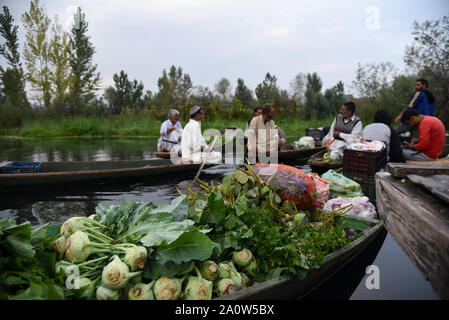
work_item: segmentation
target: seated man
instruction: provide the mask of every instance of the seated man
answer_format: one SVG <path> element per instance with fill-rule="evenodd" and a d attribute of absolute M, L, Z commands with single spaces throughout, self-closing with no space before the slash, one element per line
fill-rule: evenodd
<path fill-rule="evenodd" d="M 204 138 L 201 133 L 201 122 L 204 118 L 204 114 L 199 106 L 195 106 L 191 108 L 189 113 L 191 118 L 189 122 L 186 125 L 184 129 L 181 142 L 182 152 L 182 161 L 185 163 L 200 163 L 205 162 L 209 164 L 221 164 L 222 156 L 220 152 L 213 152 L 213 149 L 209 150 Z"/>
<path fill-rule="evenodd" d="M 255 117 L 251 120 L 249 129 L 248 138 L 248 151 L 250 156 L 253 157 L 259 152 L 268 156 L 272 153 L 277 152 L 281 145 L 285 143 L 285 139 L 279 137 L 278 128 L 272 119 L 274 116 L 274 108 L 270 105 L 265 105 L 262 110 L 261 116 Z M 251 158 L 254 162 L 255 159 Z"/>
<path fill-rule="evenodd" d="M 391 126 L 392 118 L 388 111 L 383 109 L 376 111 L 374 117 L 374 122 L 366 126 L 363 130 L 362 135 L 365 140 L 375 141 L 381 141 L 385 143 L 387 150 L 387 156 L 389 162 L 405 162 L 400 143 L 399 138 L 395 130 Z"/>
<path fill-rule="evenodd" d="M 418 126 L 419 139 L 413 139 L 411 143 L 404 141 L 403 148 L 407 150 L 403 150 L 404 156 L 406 160 L 425 161 L 434 160 L 441 156 L 445 142 L 445 126 L 438 118 L 431 116 L 425 116 L 420 114 L 415 110 L 410 109 L 403 112 L 401 121 L 410 126 Z"/>
<path fill-rule="evenodd" d="M 416 90 L 410 99 L 406 107 L 395 119 L 395 123 L 398 123 L 401 119 L 404 111 L 412 109 L 425 116 L 433 116 L 434 109 L 435 105 L 435 99 L 431 93 L 427 90 L 428 86 L 428 80 L 421 78 L 416 81 L 415 87 L 415 91 Z M 409 130 L 412 138 L 418 138 L 418 133 L 415 127 L 411 127 L 406 125 L 405 123 L 401 122 L 396 129 L 398 134 L 402 134 Z"/>
<path fill-rule="evenodd" d="M 181 151 L 181 146 L 179 143 L 182 138 L 182 131 L 183 131 L 181 123 L 179 121 L 179 113 L 176 109 L 171 109 L 168 113 L 168 119 L 162 123 L 160 132 L 161 136 L 158 141 L 158 145 L 157 148 L 159 152 L 169 152 L 173 151 L 177 152 Z"/>
<path fill-rule="evenodd" d="M 332 124 L 329 132 L 323 140 L 323 144 L 327 146 L 327 149 L 331 152 L 330 155 L 332 159 L 338 161 L 343 159 L 343 149 L 347 143 L 350 143 L 362 136 L 362 122 L 358 117 L 354 115 L 356 108 L 355 102 L 350 101 L 345 103 L 341 106 L 340 113 L 336 117 Z"/>

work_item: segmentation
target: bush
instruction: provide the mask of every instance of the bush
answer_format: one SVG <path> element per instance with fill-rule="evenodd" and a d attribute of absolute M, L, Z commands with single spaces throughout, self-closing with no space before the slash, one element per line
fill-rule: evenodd
<path fill-rule="evenodd" d="M 10 104 L 6 102 L 0 105 L 0 128 L 5 129 L 13 128 L 17 128 L 21 126 L 25 120 L 32 118 L 32 113 L 22 108 L 10 105 Z"/>

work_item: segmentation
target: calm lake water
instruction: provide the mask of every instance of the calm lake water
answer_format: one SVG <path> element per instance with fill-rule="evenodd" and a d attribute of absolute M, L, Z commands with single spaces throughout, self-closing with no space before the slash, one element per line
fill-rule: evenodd
<path fill-rule="evenodd" d="M 429 284 L 407 256 L 398 246 L 392 237 L 384 230 L 357 258 L 304 299 L 365 299 L 369 300 L 380 299 L 439 299 Z M 18 194 L 0 194 L 0 217 L 16 219 L 19 223 L 28 220 L 34 225 L 40 225 L 46 223 L 61 223 L 72 216 L 87 216 L 95 212 L 96 205 L 101 202 L 112 204 L 123 198 L 139 201 L 168 202 L 178 195 L 175 188 L 182 178 L 144 178 L 137 183 L 123 184 L 95 184 L 64 189 L 40 190 Z M 157 138 L 71 139 L 17 139 L 0 137 L 0 161 L 53 161 L 126 160 L 153 159 L 156 150 Z M 222 165 L 203 170 L 201 178 L 205 180 L 220 179 L 234 170 L 233 166 Z M 366 274 L 366 268 L 371 265 L 379 267 L 380 281 L 380 289 L 367 289 L 366 285 L 369 275 Z M 311 169 L 306 165 L 296 166 L 307 172 Z"/>

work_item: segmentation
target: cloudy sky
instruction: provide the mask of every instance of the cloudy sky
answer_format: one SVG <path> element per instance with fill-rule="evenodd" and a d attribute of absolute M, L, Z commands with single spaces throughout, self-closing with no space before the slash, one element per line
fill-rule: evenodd
<path fill-rule="evenodd" d="M 41 0 L 52 20 L 56 13 L 61 23 L 69 30 L 77 6 L 81 7 L 89 24 L 89 34 L 96 50 L 94 60 L 97 64 L 105 87 L 113 84 L 112 75 L 123 70 L 133 79 L 142 80 L 146 90 L 157 91 L 157 80 L 161 75 L 163 69 L 169 69 L 171 65 L 179 66 L 190 75 L 195 86 L 201 85 L 214 89 L 214 84 L 224 77 L 229 78 L 234 89 L 238 78 L 242 78 L 252 90 L 263 80 L 267 71 L 275 75 L 281 88 L 288 89 L 291 81 L 299 73 L 317 72 L 322 77 L 324 89 L 330 87 L 342 79 L 345 84 L 347 94 L 352 91 L 348 87 L 354 78 L 358 63 L 376 63 L 389 61 L 401 70 L 405 69 L 403 61 L 405 46 L 412 43 L 412 21 L 436 20 L 449 13 L 449 0 L 394 1 L 362 0 L 317 1 L 213 0 Z M 6 0 L 1 3 L 6 3 L 20 28 L 20 41 L 24 41 L 24 32 L 20 17 L 29 7 L 29 0 Z"/>

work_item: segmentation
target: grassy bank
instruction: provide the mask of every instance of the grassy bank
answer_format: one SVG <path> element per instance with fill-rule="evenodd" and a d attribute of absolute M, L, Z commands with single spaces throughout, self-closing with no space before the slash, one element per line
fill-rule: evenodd
<path fill-rule="evenodd" d="M 1 134 L 11 136 L 15 136 L 27 138 L 60 137 L 114 137 L 136 136 L 158 137 L 160 128 L 162 122 L 152 118 L 132 115 L 128 116 L 121 115 L 107 118 L 91 118 L 79 117 L 67 118 L 60 120 L 34 120 L 26 121 L 21 128 L 7 129 L 3 129 Z M 299 118 L 283 116 L 274 119 L 276 123 L 282 128 L 289 137 L 289 141 L 297 140 L 306 133 L 304 129 L 325 126 L 329 127 L 333 119 L 332 117 L 325 119 L 306 121 L 300 120 Z M 209 119 L 205 118 L 201 128 L 205 130 L 210 128 L 221 129 L 231 126 L 236 126 L 243 129 L 245 128 L 245 120 L 227 119 L 221 118 Z M 185 126 L 186 122 L 181 120 L 182 125 Z"/>

